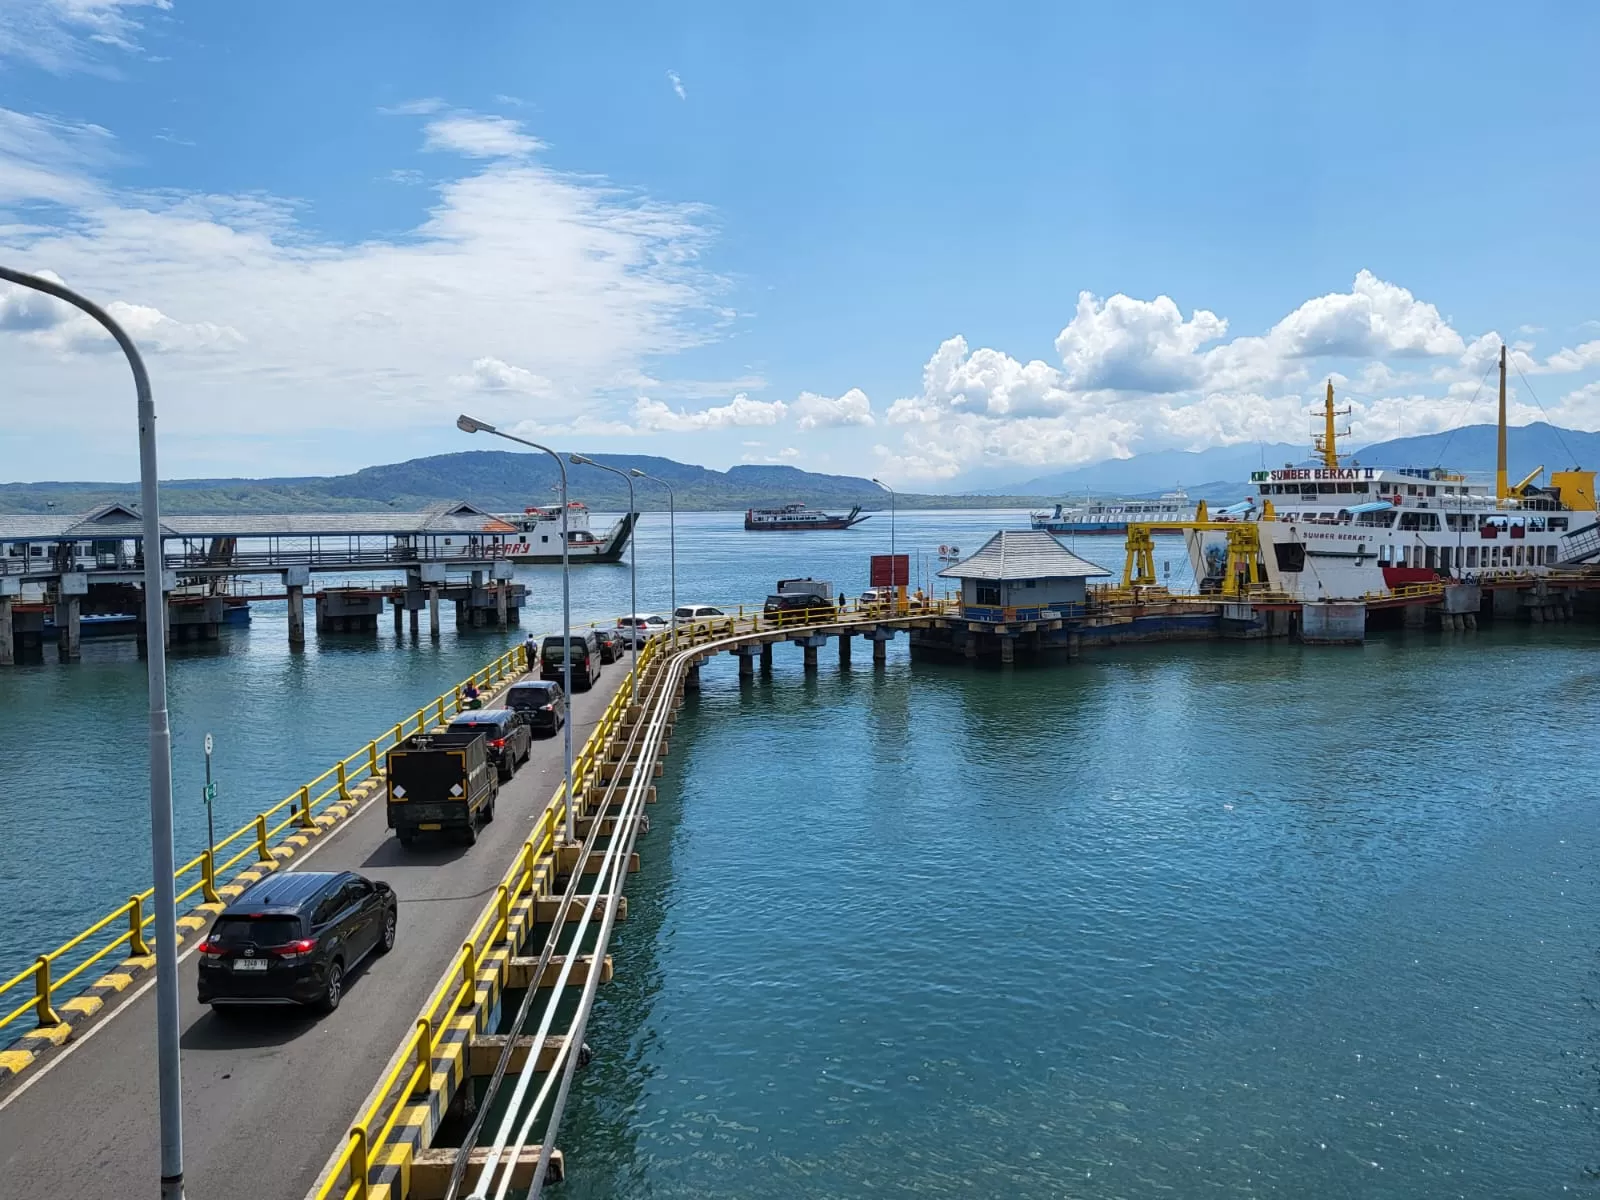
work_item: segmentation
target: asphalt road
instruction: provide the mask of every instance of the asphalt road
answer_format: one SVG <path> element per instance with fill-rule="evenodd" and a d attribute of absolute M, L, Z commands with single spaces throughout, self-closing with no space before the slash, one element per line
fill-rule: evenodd
<path fill-rule="evenodd" d="M 451 955 L 457 950 L 564 773 L 560 736 L 536 739 L 529 762 L 500 790 L 495 821 L 483 829 L 476 846 L 401 849 L 387 829 L 381 793 L 303 861 L 307 870 L 351 869 L 391 883 L 400 900 L 397 945 L 388 956 L 370 958 L 348 983 L 344 1002 L 331 1017 L 269 1008 L 224 1021 L 197 1003 L 194 957 L 180 966 L 186 1192 L 193 1199 L 302 1200 L 421 1010 Z M 76 1200 L 126 1200 L 158 1194 L 159 1164 L 155 998 L 153 986 L 0 1106 L 0 1197 L 68 1196 Z M 573 704 L 575 749 L 597 723 L 626 669 L 619 662 Z"/>

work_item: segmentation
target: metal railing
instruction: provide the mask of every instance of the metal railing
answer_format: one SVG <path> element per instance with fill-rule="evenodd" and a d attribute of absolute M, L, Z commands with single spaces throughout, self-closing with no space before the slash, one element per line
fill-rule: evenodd
<path fill-rule="evenodd" d="M 336 1196 L 364 1200 L 368 1196 L 370 1168 L 378 1156 L 373 1151 L 386 1145 L 405 1107 L 405 1101 L 430 1082 L 433 1071 L 432 1061 L 439 1036 L 452 1019 L 475 1000 L 478 964 L 487 949 L 509 937 L 512 910 L 535 887 L 541 865 L 552 855 L 566 800 L 564 779 L 558 786 L 495 892 L 495 900 L 481 913 L 449 969 L 356 1123 L 350 1129 L 343 1147 L 314 1196 L 318 1200 Z M 628 709 L 629 680 L 625 676 L 573 764 L 574 793 L 580 795 L 595 781 L 611 740 Z M 646 643 L 638 656 L 641 675 L 665 641 L 658 635 Z"/>
<path fill-rule="evenodd" d="M 369 742 L 180 867 L 173 876 L 179 904 L 199 895 L 204 902 L 218 903 L 217 880 L 248 861 L 274 862 L 274 840 L 292 830 L 315 828 L 317 811 L 336 801 L 350 798 L 350 788 L 366 779 L 382 777 L 382 753 L 410 735 L 447 720 L 463 709 L 462 690 L 469 682 L 484 689 L 522 671 L 526 658 L 522 647 L 515 647 Z M 0 985 L 0 1033 L 33 1009 L 38 1028 L 62 1023 L 52 1004 L 68 986 L 97 964 L 124 948 L 134 958 L 152 953 L 145 932 L 155 917 L 149 906 L 154 888 L 139 893 L 75 936 L 44 955 Z M 71 966 L 57 975 L 56 969 L 66 961 Z"/>

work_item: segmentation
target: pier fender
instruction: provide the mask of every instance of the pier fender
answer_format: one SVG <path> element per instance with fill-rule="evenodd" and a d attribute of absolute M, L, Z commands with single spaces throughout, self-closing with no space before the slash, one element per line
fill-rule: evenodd
<path fill-rule="evenodd" d="M 592 1049 L 588 1043 L 584 1041 L 580 1046 L 577 1057 L 577 1068 L 582 1069 L 586 1068 L 594 1058 Z"/>

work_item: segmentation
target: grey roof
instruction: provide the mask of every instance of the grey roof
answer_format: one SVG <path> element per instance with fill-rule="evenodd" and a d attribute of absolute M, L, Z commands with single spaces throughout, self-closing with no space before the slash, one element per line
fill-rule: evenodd
<path fill-rule="evenodd" d="M 1110 576 L 1110 572 L 1072 553 L 1047 532 L 1030 530 L 1006 530 L 997 533 L 973 555 L 939 572 L 939 577 L 1001 581 L 1017 581 L 1033 579 L 1085 578 Z"/>
<path fill-rule="evenodd" d="M 487 511 L 462 502 L 447 502 L 419 512 L 252 514 L 163 516 L 162 525 L 166 537 L 217 537 L 422 536 L 441 534 L 514 533 L 516 527 Z M 96 538 L 138 539 L 142 529 L 138 511 L 124 505 L 108 504 L 84 514 L 0 514 L 0 541 L 90 540 Z"/>

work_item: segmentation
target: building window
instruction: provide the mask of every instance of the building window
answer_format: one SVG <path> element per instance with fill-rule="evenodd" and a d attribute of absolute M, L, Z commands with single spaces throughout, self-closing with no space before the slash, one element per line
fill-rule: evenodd
<path fill-rule="evenodd" d="M 1001 606 L 1001 593 L 998 585 L 980 583 L 975 586 L 975 603 L 980 606 L 988 606 L 997 607 Z"/>

